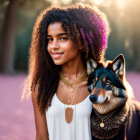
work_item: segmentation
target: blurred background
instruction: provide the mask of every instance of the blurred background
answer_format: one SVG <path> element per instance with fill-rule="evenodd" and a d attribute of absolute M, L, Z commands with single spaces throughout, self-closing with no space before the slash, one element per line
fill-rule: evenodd
<path fill-rule="evenodd" d="M 32 31 L 34 24 L 35 20 L 38 15 L 43 9 L 52 5 L 68 6 L 77 2 L 88 4 L 92 6 L 96 5 L 99 9 L 105 13 L 107 17 L 111 27 L 111 33 L 108 42 L 108 46 L 105 57 L 112 60 L 120 53 L 124 54 L 126 61 L 126 75 L 128 80 L 132 86 L 134 90 L 135 98 L 140 101 L 139 89 L 138 88 L 140 84 L 140 24 L 140 17 L 139 19 L 140 11 L 140 0 L 58 0 L 0 0 L 0 140 L 14 140 L 18 139 L 23 140 L 28 140 L 35 139 L 35 129 L 33 111 L 31 99 L 22 101 L 20 100 L 23 83 L 26 78 L 28 66 L 28 51 L 30 46 L 31 40 Z"/>

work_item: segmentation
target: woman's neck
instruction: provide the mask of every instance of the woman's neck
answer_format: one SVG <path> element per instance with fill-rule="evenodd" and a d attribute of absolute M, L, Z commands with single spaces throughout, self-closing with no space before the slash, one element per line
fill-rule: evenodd
<path fill-rule="evenodd" d="M 75 60 L 65 63 L 67 64 L 62 65 L 62 72 L 65 77 L 68 77 L 73 79 L 74 78 L 80 77 L 82 73 L 83 74 L 85 72 L 85 68 L 83 62 L 82 61 L 81 54 L 79 58 L 78 56 Z"/>

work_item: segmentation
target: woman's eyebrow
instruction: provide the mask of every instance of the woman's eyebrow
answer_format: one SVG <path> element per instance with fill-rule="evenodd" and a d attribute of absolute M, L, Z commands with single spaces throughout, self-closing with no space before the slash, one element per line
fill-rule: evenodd
<path fill-rule="evenodd" d="M 60 33 L 56 36 L 68 35 L 67 33 Z"/>
<path fill-rule="evenodd" d="M 66 33 L 60 33 L 56 35 L 58 36 L 57 37 L 64 35 L 69 35 Z M 47 37 L 52 37 L 52 35 L 47 35 Z"/>

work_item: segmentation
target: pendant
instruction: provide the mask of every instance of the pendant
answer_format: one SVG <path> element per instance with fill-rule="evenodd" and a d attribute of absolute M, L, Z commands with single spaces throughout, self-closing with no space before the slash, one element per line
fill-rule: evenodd
<path fill-rule="evenodd" d="M 70 123 L 72 121 L 73 115 L 73 108 L 67 107 L 65 110 L 65 119 L 67 123 Z"/>
<path fill-rule="evenodd" d="M 104 123 L 102 121 L 100 124 L 100 127 L 104 128 L 102 127 L 104 127 Z"/>
<path fill-rule="evenodd" d="M 71 85 L 70 90 L 70 92 L 74 92 L 72 91 L 74 90 Z"/>

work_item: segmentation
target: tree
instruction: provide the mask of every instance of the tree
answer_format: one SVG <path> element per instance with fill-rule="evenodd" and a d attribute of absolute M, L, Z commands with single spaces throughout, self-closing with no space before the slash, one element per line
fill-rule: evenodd
<path fill-rule="evenodd" d="M 7 7 L 5 13 L 3 25 L 1 38 L 0 59 L 0 72 L 5 73 L 11 73 L 9 74 L 15 73 L 14 65 L 15 59 L 15 38 L 16 26 L 17 16 L 16 14 L 19 8 L 21 8 L 27 4 L 29 5 L 31 10 L 33 10 L 35 8 L 42 8 L 39 6 L 45 7 L 45 4 L 49 6 L 50 6 L 50 2 L 45 0 L 39 1 L 29 0 L 31 1 L 23 0 L 10 0 L 4 1 L 6 0 L 0 0 L 0 4 L 3 5 L 6 3 L 7 3 Z"/>

